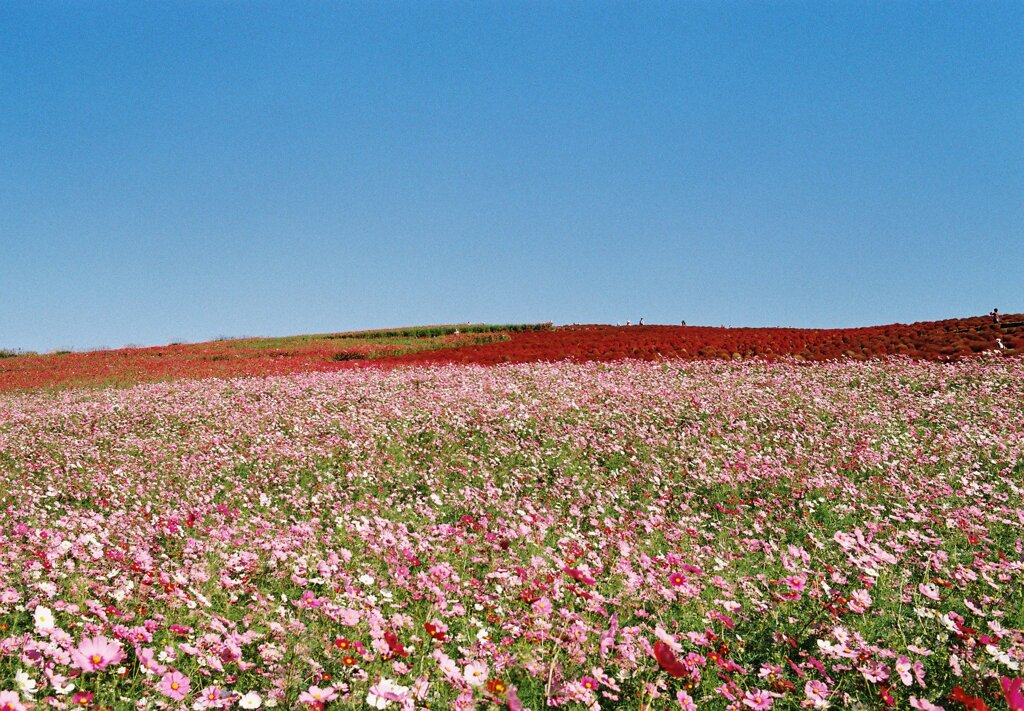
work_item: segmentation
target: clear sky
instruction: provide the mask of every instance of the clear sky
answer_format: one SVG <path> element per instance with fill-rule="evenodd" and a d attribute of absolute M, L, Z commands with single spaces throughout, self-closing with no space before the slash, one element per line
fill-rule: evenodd
<path fill-rule="evenodd" d="M 58 2 L 6 0 L 0 4 L 0 347 L 47 350 L 463 321 L 648 322 L 743 325 L 844 326 L 916 321 L 1024 308 L 1024 2 L 569 2 L 225 2 Z"/>

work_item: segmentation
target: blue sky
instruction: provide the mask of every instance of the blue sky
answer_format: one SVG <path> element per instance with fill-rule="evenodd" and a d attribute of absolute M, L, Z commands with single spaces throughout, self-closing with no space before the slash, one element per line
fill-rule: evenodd
<path fill-rule="evenodd" d="M 7 2 L 0 11 L 0 347 L 47 350 L 463 321 L 650 322 L 744 325 L 842 326 L 915 321 L 1024 308 L 1024 3 L 558 2 Z"/>

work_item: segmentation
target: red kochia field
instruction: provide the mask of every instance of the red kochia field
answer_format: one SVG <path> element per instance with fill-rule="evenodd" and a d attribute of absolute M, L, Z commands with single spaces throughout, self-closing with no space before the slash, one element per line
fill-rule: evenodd
<path fill-rule="evenodd" d="M 678 358 L 689 360 L 759 358 L 772 360 L 793 357 L 806 360 L 865 359 L 896 355 L 931 360 L 953 360 L 988 350 L 999 350 L 997 338 L 1001 339 L 1007 353 L 1015 353 L 1024 349 L 1024 325 L 1011 325 L 1024 320 L 1024 315 L 1010 316 L 997 326 L 988 316 L 928 322 L 844 329 L 739 328 L 692 326 L 642 326 L 620 327 L 601 325 L 572 326 L 518 333 L 508 340 L 450 350 L 424 351 L 387 359 L 383 362 L 450 363 L 495 364 L 505 362 L 529 362 L 568 359 L 580 361 L 611 361 L 623 359 L 655 360 Z"/>
<path fill-rule="evenodd" d="M 571 360 L 575 361 L 748 359 L 859 360 L 895 355 L 928 360 L 955 360 L 984 351 L 1001 350 L 1008 355 L 1024 352 L 1024 314 L 1008 315 L 995 325 L 989 316 L 847 329 L 742 328 L 691 326 L 629 326 L 592 325 L 552 327 L 548 324 L 434 326 L 389 330 L 275 338 L 223 340 L 206 343 L 41 355 L 25 355 L 0 359 L 0 391 L 91 385 L 119 385 L 184 378 L 279 375 L 413 364 L 471 363 L 485 365 Z"/>

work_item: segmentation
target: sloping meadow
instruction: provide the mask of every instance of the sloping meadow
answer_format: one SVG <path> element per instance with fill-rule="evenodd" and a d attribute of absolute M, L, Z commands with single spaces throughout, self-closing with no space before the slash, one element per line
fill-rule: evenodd
<path fill-rule="evenodd" d="M 813 364 L 700 362 L 553 364 L 352 371 L 0 397 L 0 708 L 298 708 L 684 708 L 783 709 L 836 707 L 1007 708 L 1024 653 L 1024 361 L 991 357 L 946 364 L 902 360 Z"/>

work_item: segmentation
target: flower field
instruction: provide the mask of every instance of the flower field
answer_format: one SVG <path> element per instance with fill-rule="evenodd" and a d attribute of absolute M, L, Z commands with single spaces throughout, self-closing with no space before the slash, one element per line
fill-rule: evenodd
<path fill-rule="evenodd" d="M 4 394 L 0 404 L 0 709 L 262 708 L 571 709 L 1024 709 L 1024 360 L 983 355 L 950 363 L 905 359 L 809 363 L 729 360 L 368 368 L 269 377 L 151 383 L 120 389 Z"/>

